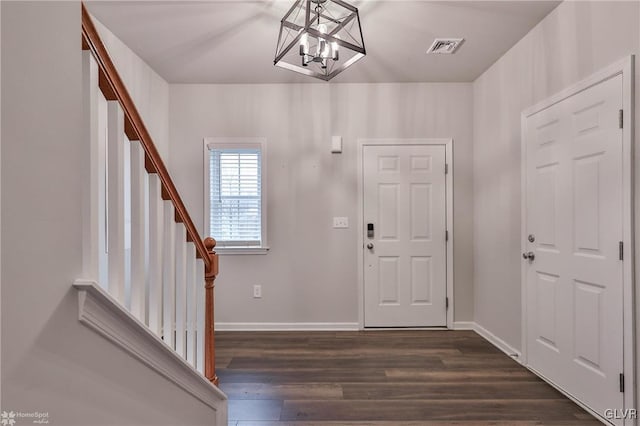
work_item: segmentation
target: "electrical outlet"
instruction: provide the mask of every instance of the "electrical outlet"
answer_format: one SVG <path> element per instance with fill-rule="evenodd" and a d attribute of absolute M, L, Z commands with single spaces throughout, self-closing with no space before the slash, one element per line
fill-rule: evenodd
<path fill-rule="evenodd" d="M 333 228 L 348 228 L 349 224 L 348 217 L 334 217 L 333 220 Z"/>
<path fill-rule="evenodd" d="M 253 297 L 256 298 L 261 298 L 262 296 L 262 290 L 261 285 L 254 285 L 253 288 Z"/>

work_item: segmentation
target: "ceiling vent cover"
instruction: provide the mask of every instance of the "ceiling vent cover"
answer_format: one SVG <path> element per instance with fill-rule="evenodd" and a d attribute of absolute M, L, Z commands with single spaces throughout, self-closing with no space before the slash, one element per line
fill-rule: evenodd
<path fill-rule="evenodd" d="M 452 54 L 456 52 L 459 47 L 463 44 L 464 40 L 463 38 L 448 38 L 446 39 L 436 38 L 430 48 L 427 50 L 427 54 Z"/>

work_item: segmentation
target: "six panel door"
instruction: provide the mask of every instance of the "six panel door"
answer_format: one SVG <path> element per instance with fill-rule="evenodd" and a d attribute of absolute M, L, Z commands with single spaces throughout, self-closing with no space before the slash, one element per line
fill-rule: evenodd
<path fill-rule="evenodd" d="M 624 404 L 619 382 L 623 367 L 623 271 L 618 249 L 623 234 L 622 159 L 622 131 L 619 127 L 618 114 L 622 106 L 622 76 L 618 75 L 570 97 L 529 117 L 526 121 L 525 139 L 527 164 L 526 230 L 536 240 L 528 245 L 536 257 L 528 261 L 526 289 L 527 335 L 526 341 L 529 366 L 601 415 L 608 409 L 621 409 Z"/>
<path fill-rule="evenodd" d="M 364 290 L 365 302 L 364 323 L 366 327 L 393 327 L 446 326 L 446 243 L 445 238 L 446 222 L 445 147 L 441 145 L 383 145 L 364 147 L 363 163 L 364 195 L 363 209 L 365 229 L 364 248 Z M 366 231 L 368 224 L 373 228 L 373 236 L 369 238 Z"/>

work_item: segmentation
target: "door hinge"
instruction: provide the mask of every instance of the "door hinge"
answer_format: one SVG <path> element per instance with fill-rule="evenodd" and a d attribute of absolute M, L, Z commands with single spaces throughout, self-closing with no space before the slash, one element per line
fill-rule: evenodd
<path fill-rule="evenodd" d="M 448 174 L 449 167 L 447 163 L 445 163 L 445 174 Z"/>
<path fill-rule="evenodd" d="M 622 129 L 623 127 L 624 122 L 623 119 L 623 111 L 621 108 L 619 111 L 619 128 Z"/>
<path fill-rule="evenodd" d="M 619 375 L 619 380 L 620 392 L 623 393 L 625 392 L 625 382 L 624 375 L 625 374 L 621 373 Z"/>
<path fill-rule="evenodd" d="M 447 310 L 449 307 L 449 299 L 447 296 L 445 299 L 445 306 Z"/>
<path fill-rule="evenodd" d="M 624 245 L 622 241 L 620 241 L 619 244 L 619 260 L 623 260 L 624 256 Z"/>
<path fill-rule="evenodd" d="M 445 232 L 445 241 L 448 241 L 449 239 L 449 233 L 447 229 Z"/>

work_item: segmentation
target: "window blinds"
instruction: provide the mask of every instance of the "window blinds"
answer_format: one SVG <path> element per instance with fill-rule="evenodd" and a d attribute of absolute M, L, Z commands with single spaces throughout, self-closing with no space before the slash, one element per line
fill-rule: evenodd
<path fill-rule="evenodd" d="M 210 228 L 213 237 L 223 246 L 261 246 L 262 241 L 262 210 L 261 187 L 261 150 L 257 148 L 214 148 L 209 148 L 210 158 Z"/>

